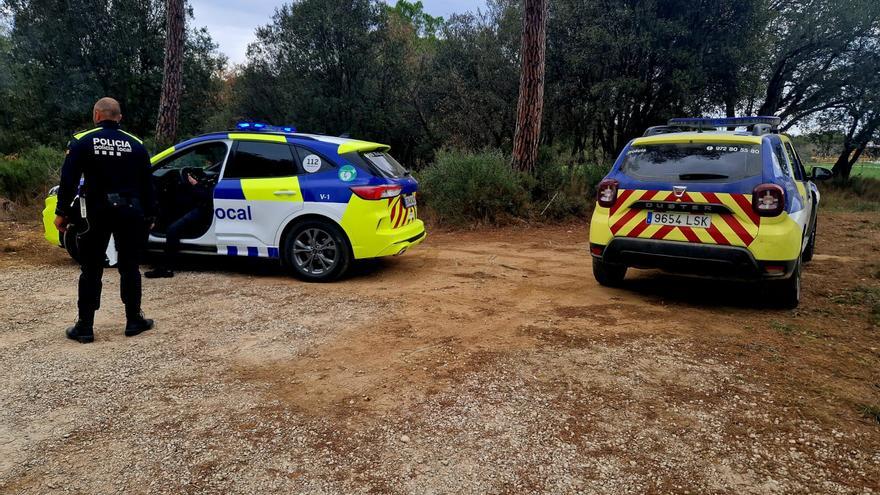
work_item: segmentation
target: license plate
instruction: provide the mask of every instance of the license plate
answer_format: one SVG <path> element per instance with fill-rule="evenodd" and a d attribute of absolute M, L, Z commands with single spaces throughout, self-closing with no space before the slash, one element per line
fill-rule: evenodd
<path fill-rule="evenodd" d="M 670 226 L 674 226 L 698 228 L 709 228 L 711 225 L 711 217 L 707 215 L 698 215 L 682 213 L 652 212 L 648 212 L 647 219 L 647 224 L 652 225 L 652 224 Z"/>
<path fill-rule="evenodd" d="M 403 199 L 404 201 L 404 206 L 407 208 L 415 207 L 417 203 L 416 198 L 414 194 L 408 194 L 410 195 L 405 195 Z"/>

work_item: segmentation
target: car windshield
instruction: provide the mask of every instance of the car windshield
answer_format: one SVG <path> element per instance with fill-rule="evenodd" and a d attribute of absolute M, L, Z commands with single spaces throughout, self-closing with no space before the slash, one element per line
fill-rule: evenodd
<path fill-rule="evenodd" d="M 409 175 L 408 170 L 387 153 L 383 152 L 375 151 L 360 154 L 363 158 L 377 169 L 384 175 L 391 178 L 400 178 Z"/>
<path fill-rule="evenodd" d="M 662 144 L 632 145 L 626 152 L 626 156 L 620 170 L 630 177 L 642 180 L 661 181 L 675 181 L 733 182 L 761 174 L 762 166 L 760 145 L 752 143 L 670 143 Z"/>
<path fill-rule="evenodd" d="M 219 168 L 226 156 L 227 150 L 227 145 L 222 142 L 212 142 L 197 145 L 173 157 L 161 165 L 161 168 L 166 169 L 198 168 L 206 170 L 214 170 L 219 171 Z"/>

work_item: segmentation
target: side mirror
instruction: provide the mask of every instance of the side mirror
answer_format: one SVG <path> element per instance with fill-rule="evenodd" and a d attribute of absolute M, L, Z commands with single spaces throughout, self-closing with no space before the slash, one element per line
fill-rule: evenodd
<path fill-rule="evenodd" d="M 813 167 L 811 173 L 811 180 L 823 181 L 833 178 L 833 172 L 827 168 L 821 167 Z"/>

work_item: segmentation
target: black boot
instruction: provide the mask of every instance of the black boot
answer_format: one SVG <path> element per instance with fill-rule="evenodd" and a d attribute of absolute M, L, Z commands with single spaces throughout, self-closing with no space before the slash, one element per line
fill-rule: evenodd
<path fill-rule="evenodd" d="M 160 266 L 144 273 L 145 277 L 150 279 L 157 278 L 170 278 L 174 276 L 174 272 L 167 268 Z"/>
<path fill-rule="evenodd" d="M 124 334 L 128 337 L 134 336 L 153 328 L 154 324 L 154 320 L 144 318 L 143 313 L 139 312 L 137 314 L 127 317 L 127 323 Z"/>
<path fill-rule="evenodd" d="M 67 338 L 83 343 L 90 343 L 94 341 L 93 327 L 93 323 L 82 319 L 78 319 L 74 326 L 70 327 L 66 330 L 66 334 Z"/>

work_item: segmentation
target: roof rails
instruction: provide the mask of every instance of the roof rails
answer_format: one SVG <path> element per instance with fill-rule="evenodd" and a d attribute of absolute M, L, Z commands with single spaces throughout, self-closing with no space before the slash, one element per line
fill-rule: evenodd
<path fill-rule="evenodd" d="M 688 128 L 699 127 L 699 129 L 731 128 L 742 127 L 750 128 L 752 134 L 758 136 L 770 133 L 778 133 L 778 129 L 781 122 L 781 118 L 776 116 L 750 116 L 748 117 L 703 118 L 673 118 L 668 121 L 668 126 L 675 127 L 683 127 Z"/>
<path fill-rule="evenodd" d="M 644 137 L 656 135 L 689 131 L 696 131 L 700 132 L 705 131 L 714 131 L 716 127 L 706 126 L 697 126 L 660 125 L 648 127 L 643 135 Z"/>

